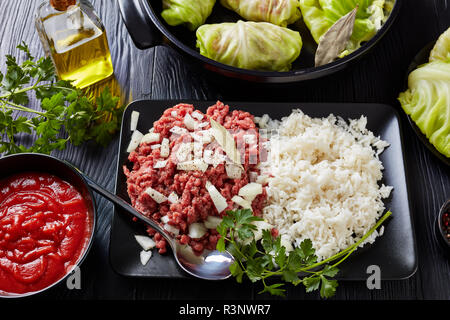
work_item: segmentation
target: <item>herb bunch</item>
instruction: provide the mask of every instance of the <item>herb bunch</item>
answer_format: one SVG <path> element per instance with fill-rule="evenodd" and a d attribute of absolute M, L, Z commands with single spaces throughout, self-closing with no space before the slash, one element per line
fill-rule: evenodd
<path fill-rule="evenodd" d="M 263 230 L 261 241 L 257 242 L 254 237 L 258 227 L 253 223 L 264 219 L 254 216 L 251 210 L 247 209 L 227 212 L 217 230 L 220 235 L 217 245 L 217 250 L 222 251 L 226 250 L 235 257 L 235 261 L 230 267 L 230 271 L 240 284 L 245 276 L 253 282 L 261 282 L 263 286 L 261 293 L 267 292 L 273 295 L 285 296 L 285 284 L 290 283 L 294 285 L 304 284 L 307 293 L 319 290 L 321 298 L 328 298 L 334 295 L 338 286 L 338 281 L 333 279 L 339 272 L 338 266 L 350 256 L 392 213 L 389 211 L 383 215 L 372 229 L 353 245 L 331 257 L 318 262 L 311 240 L 305 239 L 300 245 L 290 252 L 282 245 L 280 236 L 274 237 L 271 230 Z M 269 278 L 279 280 L 271 284 L 267 283 Z"/>
<path fill-rule="evenodd" d="M 70 81 L 58 81 L 54 67 L 50 58 L 41 58 L 37 60 L 31 54 L 27 45 L 23 43 L 17 47 L 25 54 L 26 60 L 19 64 L 16 58 L 10 55 L 6 56 L 7 69 L 5 74 L 0 73 L 0 133 L 3 137 L 0 143 L 0 154 L 8 154 L 30 152 L 49 154 L 56 149 L 60 150 L 65 149 L 69 140 L 75 147 L 87 141 L 92 140 L 103 146 L 108 144 L 112 138 L 113 134 L 120 126 L 123 108 L 118 106 L 119 98 L 112 96 L 108 88 L 104 89 L 96 98 L 88 96 L 85 92 L 73 86 Z M 26 147 L 17 141 L 16 136 L 20 134 L 33 134 L 37 137 L 31 147 Z M 30 103 L 29 93 L 33 92 L 40 105 L 40 110 L 36 110 L 26 106 Z M 17 111 L 29 113 L 30 117 L 16 116 Z"/>

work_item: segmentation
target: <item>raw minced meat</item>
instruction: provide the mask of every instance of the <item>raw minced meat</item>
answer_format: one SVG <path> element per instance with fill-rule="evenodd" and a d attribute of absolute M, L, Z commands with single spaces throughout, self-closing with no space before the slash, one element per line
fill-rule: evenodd
<path fill-rule="evenodd" d="M 160 119 L 154 123 L 153 132 L 160 134 L 159 140 L 149 143 L 141 143 L 128 157 L 131 167 L 124 166 L 123 170 L 127 178 L 127 186 L 132 205 L 143 214 L 164 225 L 161 219 L 179 231 L 176 237 L 182 244 L 189 244 L 195 253 L 200 254 L 205 249 L 214 250 L 219 236 L 215 229 L 209 229 L 201 238 L 195 239 L 189 237 L 189 226 L 194 223 L 205 221 L 210 215 L 222 217 L 227 210 L 236 209 L 236 204 L 231 200 L 233 196 L 238 195 L 239 190 L 250 182 L 251 173 L 259 173 L 257 166 L 260 160 L 258 144 L 259 134 L 254 122 L 254 117 L 250 113 L 236 110 L 230 111 L 228 105 L 218 102 L 207 110 L 206 114 L 194 109 L 194 105 L 180 104 L 166 110 Z M 220 153 L 225 160 L 224 152 L 217 142 L 205 143 L 200 143 L 201 147 L 187 152 L 177 151 L 196 142 L 192 133 L 205 137 L 211 127 L 208 119 L 213 119 L 231 132 L 237 143 L 237 147 L 240 152 L 242 165 L 244 169 L 239 179 L 232 179 L 227 175 L 226 162 L 209 164 L 204 172 L 200 170 L 177 170 L 177 164 L 183 161 L 188 161 L 200 152 L 204 156 L 210 149 L 210 155 Z M 211 182 L 226 200 L 228 207 L 223 212 L 218 212 L 205 186 L 207 181 Z M 169 195 L 176 193 L 178 201 L 172 204 L 169 200 L 159 203 L 152 198 L 146 190 L 150 187 L 170 199 Z M 255 215 L 260 215 L 267 196 L 264 187 L 263 192 L 252 201 L 252 209 Z M 166 242 L 162 236 L 149 227 L 147 231 L 155 240 L 160 253 L 164 253 L 166 249 Z M 169 139 L 170 155 L 166 157 L 161 155 L 161 148 L 156 146 L 162 143 L 164 138 Z M 244 136 L 249 134 L 257 136 L 253 143 L 246 143 Z M 185 123 L 186 114 L 193 115 L 187 117 L 190 123 Z M 192 131 L 192 121 L 195 121 L 196 128 Z M 166 161 L 164 166 L 160 168 L 161 161 Z M 155 163 L 159 163 L 155 169 Z"/>

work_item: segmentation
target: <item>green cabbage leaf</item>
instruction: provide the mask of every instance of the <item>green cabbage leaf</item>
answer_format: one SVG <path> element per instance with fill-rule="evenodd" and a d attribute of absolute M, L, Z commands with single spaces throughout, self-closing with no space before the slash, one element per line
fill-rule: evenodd
<path fill-rule="evenodd" d="M 424 135 L 428 138 L 431 144 L 441 153 L 447 157 L 450 157 L 450 63 L 440 60 L 435 60 L 419 67 L 410 74 L 408 79 L 409 89 L 398 96 L 403 109 L 411 118 Z"/>
<path fill-rule="evenodd" d="M 442 34 L 441 34 L 430 53 L 430 61 L 440 60 L 448 62 L 450 62 L 450 28 L 449 28 Z"/>
<path fill-rule="evenodd" d="M 319 43 L 322 35 L 326 33 L 329 28 L 341 18 L 358 6 L 358 10 L 353 33 L 346 50 L 347 54 L 359 48 L 362 43 L 371 39 L 381 27 L 385 20 L 388 13 L 385 9 L 386 0 L 299 0 L 304 22 L 310 31 L 315 41 Z"/>
<path fill-rule="evenodd" d="M 161 14 L 162 18 L 171 26 L 185 25 L 187 27 L 192 31 L 196 30 L 199 26 L 203 25 L 208 17 L 210 16 L 216 1 L 217 0 L 163 0 L 163 10 Z"/>
<path fill-rule="evenodd" d="M 301 18 L 301 13 L 298 0 L 221 0 L 221 4 L 225 7 L 236 12 L 243 18 L 250 21 L 269 22 L 284 27 L 295 22 Z"/>
<path fill-rule="evenodd" d="M 290 70 L 292 62 L 295 61 L 300 54 L 302 47 L 302 39 L 299 33 L 290 29 L 265 22 L 238 21 L 237 23 L 225 23 L 204 25 L 198 28 L 196 33 L 197 39 L 197 45 L 202 55 L 219 62 L 232 66 L 245 69 L 267 71 L 286 71 Z"/>

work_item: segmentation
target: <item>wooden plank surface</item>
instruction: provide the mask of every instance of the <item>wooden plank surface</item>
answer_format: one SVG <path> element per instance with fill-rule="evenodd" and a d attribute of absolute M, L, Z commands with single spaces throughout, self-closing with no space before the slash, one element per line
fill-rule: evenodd
<path fill-rule="evenodd" d="M 92 0 L 93 4 L 106 26 L 115 69 L 115 77 L 110 84 L 121 90 L 124 102 L 134 99 L 187 99 L 237 101 L 286 101 L 298 103 L 305 102 L 367 102 L 388 103 L 398 108 L 402 121 L 410 195 L 419 255 L 419 266 L 416 274 L 408 279 L 400 281 L 383 281 L 381 290 L 368 290 L 363 282 L 340 282 L 335 299 L 450 299 L 450 261 L 443 256 L 433 238 L 434 220 L 442 203 L 450 197 L 450 170 L 432 155 L 421 143 L 410 128 L 396 100 L 399 92 L 404 89 L 407 67 L 414 56 L 421 48 L 434 39 L 450 25 L 450 9 L 446 0 L 405 0 L 398 18 L 389 32 L 371 52 L 347 69 L 337 74 L 307 83 L 278 86 L 244 84 L 219 77 L 214 77 L 187 63 L 182 54 L 164 45 L 143 51 L 135 48 L 121 19 L 117 3 L 113 0 Z M 100 197 L 96 197 L 99 214 L 96 236 L 92 250 L 82 267 L 82 290 L 67 290 L 64 285 L 54 288 L 37 298 L 97 299 L 274 299 L 269 296 L 257 294 L 259 288 L 249 283 L 239 285 L 232 280 L 219 283 L 194 280 L 141 280 L 121 277 L 110 268 L 108 251 L 112 205 Z M 32 51 L 36 56 L 42 56 L 43 52 L 34 25 L 34 13 L 40 1 L 20 0 L 0 0 L 0 71 L 5 69 L 5 54 L 19 55 L 16 45 L 23 41 L 29 44 Z M 53 155 L 71 162 L 109 190 L 114 190 L 118 137 L 106 148 L 89 145 L 76 148 L 72 146 Z M 318 299 L 318 295 L 305 293 L 303 287 L 291 287 L 287 299 Z"/>

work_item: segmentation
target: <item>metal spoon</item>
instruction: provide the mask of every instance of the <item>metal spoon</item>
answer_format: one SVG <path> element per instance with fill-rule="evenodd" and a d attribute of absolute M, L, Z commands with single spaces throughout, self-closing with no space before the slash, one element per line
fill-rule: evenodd
<path fill-rule="evenodd" d="M 235 261 L 233 256 L 226 251 L 220 252 L 216 250 L 212 251 L 205 251 L 203 255 L 199 256 L 195 255 L 186 245 L 182 245 L 168 234 L 167 231 L 154 221 L 143 215 L 136 210 L 127 202 L 100 186 L 79 170 L 77 169 L 92 189 L 135 217 L 140 220 L 149 225 L 163 236 L 171 248 L 176 261 L 181 268 L 189 274 L 195 277 L 208 280 L 222 280 L 231 276 L 229 268 Z"/>

